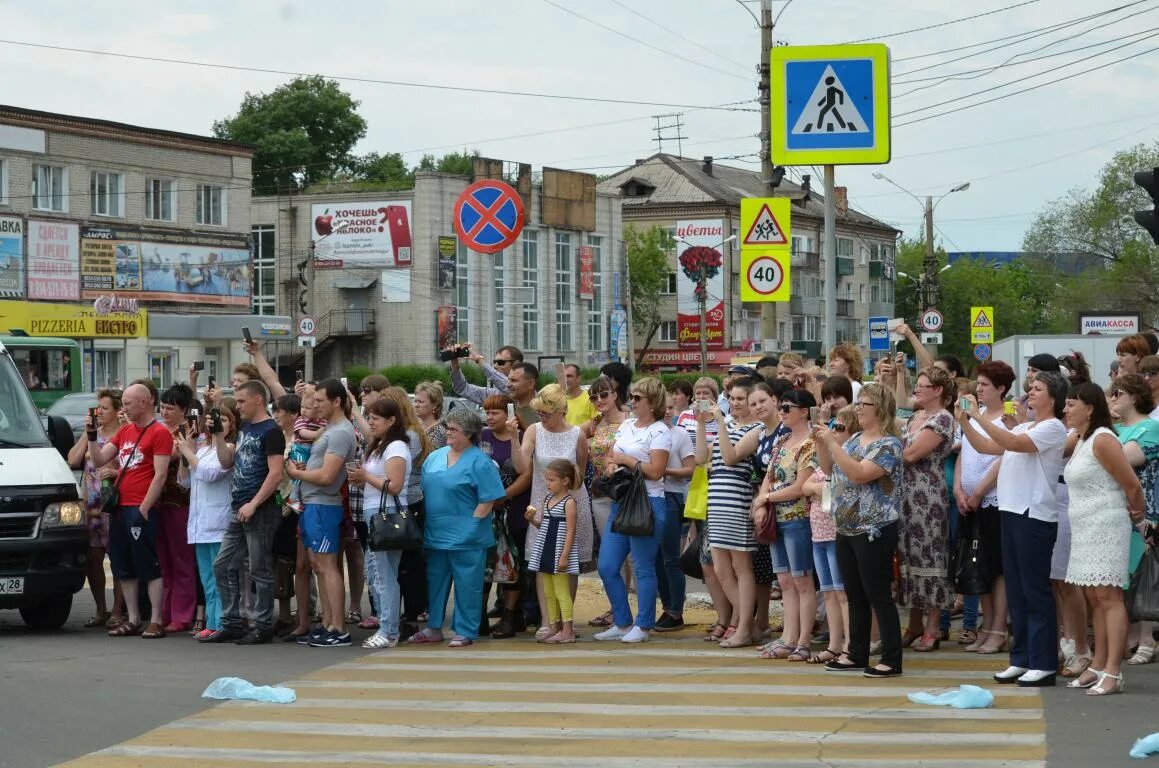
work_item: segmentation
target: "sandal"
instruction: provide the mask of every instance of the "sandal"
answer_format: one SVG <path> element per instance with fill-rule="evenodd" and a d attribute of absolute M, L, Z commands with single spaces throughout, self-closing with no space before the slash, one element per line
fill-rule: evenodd
<path fill-rule="evenodd" d="M 1007 645 L 1007 631 L 988 630 L 989 637 L 1000 637 L 1001 640 L 997 646 L 990 645 L 988 640 L 980 645 L 977 649 L 977 654 L 995 654 L 1006 651 Z"/>
<path fill-rule="evenodd" d="M 1123 692 L 1125 685 L 1122 674 L 1115 675 L 1105 672 L 1101 672 L 1097 683 L 1091 688 L 1084 693 L 1089 696 L 1101 696 L 1105 695 L 1118 694 Z M 1115 680 L 1114 687 L 1108 689 L 1103 686 L 1107 680 Z"/>
<path fill-rule="evenodd" d="M 722 640 L 727 630 L 725 626 L 719 623 L 715 623 L 710 628 L 708 633 L 703 640 L 709 642 Z"/>
<path fill-rule="evenodd" d="M 548 638 L 543 641 L 546 644 L 573 644 L 577 642 L 575 634 L 567 637 L 561 637 L 562 632 L 557 632 L 557 633 Z"/>
<path fill-rule="evenodd" d="M 931 652 L 937 650 L 940 646 L 940 639 L 939 635 L 923 634 L 919 640 L 911 645 L 911 650 L 918 652 Z"/>
<path fill-rule="evenodd" d="M 135 624 L 128 621 L 124 621 L 106 634 L 111 637 L 121 637 L 134 636 L 141 633 L 141 627 L 139 623 Z"/>
<path fill-rule="evenodd" d="M 143 639 L 161 639 L 166 637 L 166 631 L 158 624 L 154 623 L 150 623 L 144 632 L 140 633 Z"/>
<path fill-rule="evenodd" d="M 922 637 L 923 631 L 916 632 L 906 629 L 902 636 L 901 640 L 902 648 L 906 648 L 912 646 L 915 641 Z"/>
<path fill-rule="evenodd" d="M 778 660 L 787 659 L 794 649 L 791 648 L 781 640 L 778 639 L 764 647 L 761 652 L 761 658 L 765 659 Z"/>
<path fill-rule="evenodd" d="M 454 648 L 458 648 L 470 646 L 475 642 L 471 639 L 463 636 L 455 635 L 448 644 L 448 647 Z"/>
<path fill-rule="evenodd" d="M 409 637 L 406 644 L 421 644 L 440 643 L 443 641 L 443 637 L 441 633 L 437 635 L 428 635 L 426 629 L 423 629 Z"/>
<path fill-rule="evenodd" d="M 960 645 L 965 646 L 969 646 L 977 643 L 979 634 L 976 630 L 970 629 L 964 629 L 959 632 L 957 643 Z"/>
<path fill-rule="evenodd" d="M 350 610 L 345 617 L 345 624 L 360 624 L 363 618 L 359 610 Z"/>
<path fill-rule="evenodd" d="M 542 643 L 560 631 L 552 626 L 548 626 L 540 626 L 535 633 L 534 638 L 536 641 Z"/>
<path fill-rule="evenodd" d="M 1153 663 L 1155 655 L 1155 648 L 1152 646 L 1140 645 L 1135 652 L 1126 663 L 1130 665 L 1140 665 Z"/>
<path fill-rule="evenodd" d="M 986 642 L 985 638 L 991 634 L 991 630 L 980 629 L 975 632 L 975 638 L 973 642 L 966 645 L 962 650 L 966 652 L 974 653 L 979 651 L 984 646 Z"/>
<path fill-rule="evenodd" d="M 827 648 L 819 653 L 811 655 L 807 660 L 807 663 L 812 664 L 826 664 L 839 658 L 840 652 L 835 652 Z"/>
<path fill-rule="evenodd" d="M 1101 679 L 1103 674 L 1103 670 L 1098 670 L 1088 667 L 1079 677 L 1069 682 L 1066 687 L 1070 689 L 1082 689 L 1094 687 Z M 1085 675 L 1092 675 L 1090 679 L 1084 680 Z"/>
<path fill-rule="evenodd" d="M 111 614 L 106 611 L 106 612 L 94 614 L 83 626 L 87 628 L 106 627 L 111 619 Z"/>
<path fill-rule="evenodd" d="M 362 629 L 378 629 L 380 625 L 380 622 L 378 617 L 372 615 L 364 618 L 358 623 L 358 627 Z"/>
<path fill-rule="evenodd" d="M 810 649 L 805 646 L 797 645 L 786 659 L 790 662 L 807 662 L 811 659 Z"/>
<path fill-rule="evenodd" d="M 118 614 L 111 614 L 104 626 L 109 629 L 115 629 L 126 621 L 125 616 Z"/>
<path fill-rule="evenodd" d="M 752 638 L 739 639 L 739 637 L 735 632 L 735 628 L 732 628 L 734 632 L 730 635 L 726 634 L 725 638 L 718 644 L 722 648 L 730 649 L 737 648 L 746 647 L 754 644 Z"/>
<path fill-rule="evenodd" d="M 608 628 L 608 627 L 612 626 L 613 619 L 613 615 L 611 611 L 608 611 L 589 621 L 587 625 L 594 627 Z"/>
<path fill-rule="evenodd" d="M 190 633 L 191 636 L 195 636 L 202 632 L 202 631 L 206 629 L 206 623 L 204 619 L 197 619 L 193 624 Z"/>
<path fill-rule="evenodd" d="M 1090 665 L 1092 658 L 1089 654 L 1083 655 L 1075 654 L 1067 657 L 1059 673 L 1062 677 L 1071 678 L 1079 677 Z"/>
<path fill-rule="evenodd" d="M 385 636 L 376 633 L 365 640 L 361 647 L 365 649 L 377 649 L 392 648 L 398 645 L 398 639 Z"/>

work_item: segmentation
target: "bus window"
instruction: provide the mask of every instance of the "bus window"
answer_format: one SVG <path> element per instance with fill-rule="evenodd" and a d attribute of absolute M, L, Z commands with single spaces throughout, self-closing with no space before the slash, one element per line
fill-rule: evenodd
<path fill-rule="evenodd" d="M 46 390 L 71 391 L 71 373 L 72 359 L 68 349 L 18 349 L 12 350 L 12 357 L 25 383 L 29 390 Z"/>

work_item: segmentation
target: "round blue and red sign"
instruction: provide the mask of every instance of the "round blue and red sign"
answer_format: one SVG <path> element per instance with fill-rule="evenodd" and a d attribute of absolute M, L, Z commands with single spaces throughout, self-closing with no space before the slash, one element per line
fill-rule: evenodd
<path fill-rule="evenodd" d="M 453 214 L 453 224 L 456 235 L 471 250 L 488 254 L 497 253 L 515 242 L 523 228 L 524 220 L 524 207 L 522 199 L 516 190 L 506 183 L 495 180 L 482 180 L 472 184 L 460 195 L 455 204 Z"/>

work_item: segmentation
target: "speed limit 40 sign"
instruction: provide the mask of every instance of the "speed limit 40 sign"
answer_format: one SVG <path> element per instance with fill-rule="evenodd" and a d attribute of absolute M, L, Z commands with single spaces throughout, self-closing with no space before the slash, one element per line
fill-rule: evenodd
<path fill-rule="evenodd" d="M 771 302 L 788 301 L 790 297 L 790 255 L 788 250 L 741 250 L 741 300 L 748 302 Z"/>

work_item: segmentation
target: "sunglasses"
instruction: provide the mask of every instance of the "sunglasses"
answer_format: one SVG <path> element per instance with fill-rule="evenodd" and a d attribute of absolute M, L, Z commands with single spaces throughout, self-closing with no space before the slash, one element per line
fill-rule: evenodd
<path fill-rule="evenodd" d="M 602 400 L 606 398 L 611 396 L 612 393 L 608 391 L 603 391 L 599 392 L 589 392 L 588 396 L 591 401 L 595 401 Z"/>
<path fill-rule="evenodd" d="M 495 359 L 493 361 L 493 365 L 497 367 L 500 366 L 509 365 L 513 363 L 513 360 Z"/>
<path fill-rule="evenodd" d="M 1110 395 L 1113 399 L 1119 397 L 1124 394 L 1123 390 L 1117 388 L 1110 390 Z"/>
<path fill-rule="evenodd" d="M 361 389 L 361 393 L 365 395 L 370 393 L 374 391 L 371 387 L 362 387 Z"/>
<path fill-rule="evenodd" d="M 640 402 L 646 398 L 642 395 L 634 393 L 630 395 L 632 402 Z"/>
<path fill-rule="evenodd" d="M 869 407 L 875 407 L 876 403 L 869 401 L 858 401 L 854 403 L 854 408 Z"/>
<path fill-rule="evenodd" d="M 1159 371 L 1140 371 L 1139 375 L 1144 378 L 1150 378 L 1154 377 L 1159 376 Z"/>
<path fill-rule="evenodd" d="M 789 413 L 792 409 L 797 408 L 802 408 L 804 407 L 790 404 L 784 404 L 779 407 L 779 411 L 782 413 Z"/>

